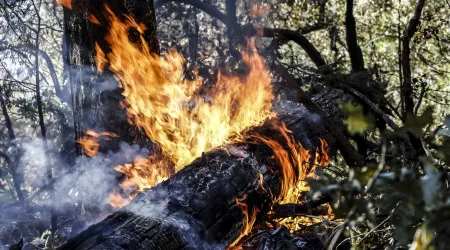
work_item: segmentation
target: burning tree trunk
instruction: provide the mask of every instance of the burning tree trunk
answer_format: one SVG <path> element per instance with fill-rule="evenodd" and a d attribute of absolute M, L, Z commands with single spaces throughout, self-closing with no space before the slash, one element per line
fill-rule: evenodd
<path fill-rule="evenodd" d="M 100 74 L 95 68 L 95 46 L 97 45 L 105 51 L 109 51 L 109 44 L 104 40 L 109 27 L 97 24 L 105 21 L 106 15 L 98 15 L 94 17 L 91 13 L 96 13 L 107 5 L 122 19 L 129 15 L 135 16 L 138 22 L 145 24 L 148 28 L 143 36 L 147 44 L 156 52 L 160 50 L 156 36 L 155 14 L 152 0 L 141 1 L 137 0 L 105 0 L 97 1 L 79 0 L 75 1 L 67 0 L 60 0 L 62 4 L 67 7 L 64 11 L 65 39 L 64 53 L 66 64 L 66 70 L 72 91 L 72 100 L 74 116 L 75 136 L 77 141 L 86 129 L 96 129 L 109 131 L 120 136 L 122 140 L 130 142 L 139 138 L 133 129 L 128 125 L 125 111 L 120 112 L 120 101 L 122 100 L 121 91 L 111 73 L 107 71 Z M 133 39 L 133 33 L 131 29 L 129 39 Z M 117 145 L 109 144 L 113 148 Z M 82 151 L 78 149 L 78 155 Z"/>
<path fill-rule="evenodd" d="M 272 121 L 246 132 L 246 139 L 239 143 L 229 144 L 206 153 L 164 182 L 151 189 L 142 192 L 127 206 L 120 211 L 114 213 L 101 222 L 91 227 L 66 243 L 61 249 L 200 249 L 225 248 L 235 241 L 241 234 L 248 233 L 254 221 L 264 219 L 274 202 L 289 195 L 286 189 L 290 182 L 295 183 L 297 178 L 304 178 L 299 172 L 307 173 L 309 169 L 296 169 L 295 152 L 302 153 L 292 147 L 293 141 L 300 142 L 312 151 L 321 144 L 318 136 L 325 138 L 330 142 L 334 143 L 327 131 L 323 128 L 321 119 L 315 114 L 311 113 L 302 105 L 296 102 L 294 94 L 283 98 L 274 109 L 278 111 L 277 120 L 286 124 L 287 128 L 292 131 L 291 135 L 286 134 Z M 308 163 L 302 165 L 312 167 Z"/>
<path fill-rule="evenodd" d="M 163 57 L 158 56 L 152 46 L 147 46 L 147 32 L 155 27 L 140 25 L 139 15 L 127 18 L 112 6 L 107 6 L 105 12 L 87 15 L 88 20 L 101 28 L 106 23 L 109 33 L 95 26 L 106 37 L 95 40 L 96 66 L 101 71 L 110 69 L 121 83 L 129 120 L 161 147 L 163 156 L 168 158 L 178 172 L 162 183 L 150 189 L 145 189 L 127 206 L 67 242 L 61 249 L 200 249 L 223 248 L 233 244 L 244 235 L 249 233 L 255 221 L 265 219 L 274 203 L 299 202 L 295 190 L 316 165 L 308 162 L 327 162 L 319 155 L 313 158 L 311 152 L 320 152 L 325 143 L 322 138 L 334 145 L 332 138 L 322 124 L 330 124 L 322 120 L 323 115 L 299 102 L 305 97 L 291 85 L 272 87 L 269 71 L 250 40 L 248 51 L 242 51 L 242 59 L 248 66 L 245 76 L 219 74 L 215 87 L 203 90 L 201 78 L 190 80 L 183 77 L 183 58 L 176 51 L 170 51 Z M 109 132 L 116 132 L 117 123 L 109 121 L 111 126 Z M 147 166 L 147 173 L 157 172 L 152 166 Z M 339 94 L 326 101 L 340 99 Z M 154 185 L 140 185 L 139 190 Z M 121 138 L 129 138 L 126 130 L 125 135 L 119 134 Z M 129 177 L 125 167 L 120 169 Z M 273 112 L 278 114 L 269 120 Z"/>

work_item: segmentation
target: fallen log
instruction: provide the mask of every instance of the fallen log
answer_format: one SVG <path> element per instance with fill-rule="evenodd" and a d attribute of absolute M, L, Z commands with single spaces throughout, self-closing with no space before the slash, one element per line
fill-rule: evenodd
<path fill-rule="evenodd" d="M 275 159 L 275 152 L 265 144 L 250 140 L 224 146 L 206 153 L 164 182 L 151 189 L 142 192 L 128 205 L 66 242 L 60 249 L 224 249 L 239 237 L 242 227 L 248 224 L 255 211 L 259 211 L 255 220 L 263 218 L 271 208 L 274 198 L 280 194 L 283 177 L 281 167 Z M 287 93 L 273 107 L 278 114 L 276 118 L 279 122 L 283 122 L 292 133 L 292 137 L 306 148 L 312 150 L 320 145 L 319 136 L 326 139 L 332 148 L 334 144 L 332 136 L 326 131 L 319 116 L 309 111 L 301 104 L 297 102 L 296 95 Z M 251 135 L 257 133 L 267 138 L 272 138 L 284 146 L 286 142 L 274 127 L 272 121 L 247 132 Z M 246 212 L 238 203 L 246 203 Z"/>

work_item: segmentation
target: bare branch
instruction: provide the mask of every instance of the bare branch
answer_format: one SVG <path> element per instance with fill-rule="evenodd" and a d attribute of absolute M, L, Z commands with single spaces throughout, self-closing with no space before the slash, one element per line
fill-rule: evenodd
<path fill-rule="evenodd" d="M 22 44 L 24 45 L 13 46 L 3 47 L 5 46 L 0 46 L 0 52 L 4 51 L 9 49 L 10 50 L 15 52 L 24 57 L 26 57 L 26 55 L 20 50 L 30 50 L 30 52 L 36 52 L 36 50 L 39 54 L 45 61 L 51 77 L 55 88 L 55 93 L 63 102 L 64 100 L 61 90 L 61 86 L 58 78 L 57 75 L 55 67 L 49 55 L 44 51 L 31 44 Z"/>
<path fill-rule="evenodd" d="M 410 56 L 411 52 L 410 45 L 411 40 L 418 28 L 420 21 L 425 2 L 425 0 L 418 0 L 416 7 L 415 12 L 413 16 L 410 20 L 404 32 L 402 43 L 403 50 L 402 51 L 403 82 L 401 85 L 401 93 L 402 101 L 404 105 L 403 116 L 405 120 L 408 114 L 413 114 L 414 110 L 413 92 L 411 71 L 411 67 Z"/>
<path fill-rule="evenodd" d="M 315 67 L 320 67 L 326 65 L 326 63 L 319 51 L 315 47 L 305 36 L 299 32 L 285 29 L 267 28 L 261 28 L 262 31 L 260 35 L 271 38 L 282 37 L 288 40 L 291 40 L 298 44 L 302 47 L 313 62 L 317 66 Z M 232 23 L 227 15 L 218 10 L 212 6 L 208 4 L 198 0 L 187 0 L 182 2 L 185 4 L 191 5 L 203 11 L 209 15 L 220 20 L 222 22 L 229 28 L 230 25 L 233 25 L 232 29 L 236 30 L 236 32 L 243 31 L 242 33 L 247 35 L 252 36 L 256 35 L 256 29 L 251 25 L 243 27 L 236 23 L 236 18 Z M 178 0 L 160 0 L 155 2 L 155 8 L 160 7 L 166 3 L 171 2 L 181 2 Z M 232 13 L 233 11 L 233 7 L 228 7 Z M 235 0 L 226 0 L 228 1 L 235 2 Z"/>
<path fill-rule="evenodd" d="M 261 31 L 263 37 L 273 37 L 271 38 L 280 37 L 286 39 L 291 40 L 301 46 L 302 48 L 317 67 L 319 68 L 327 64 L 326 63 L 321 54 L 309 40 L 302 34 L 298 32 L 290 30 L 285 29 L 267 28 L 261 28 L 262 32 Z"/>

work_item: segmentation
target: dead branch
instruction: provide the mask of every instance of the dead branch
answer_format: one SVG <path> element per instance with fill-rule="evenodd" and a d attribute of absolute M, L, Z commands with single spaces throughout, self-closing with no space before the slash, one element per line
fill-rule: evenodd
<path fill-rule="evenodd" d="M 411 69 L 411 60 L 410 56 L 411 52 L 410 43 L 419 26 L 421 15 L 425 4 L 425 0 L 418 0 L 413 17 L 410 20 L 404 32 L 402 42 L 402 58 L 403 78 L 403 82 L 401 85 L 401 93 L 402 101 L 404 105 L 403 115 L 403 119 L 406 119 L 407 115 L 410 114 L 412 115 L 414 111 L 413 90 L 412 82 Z"/>

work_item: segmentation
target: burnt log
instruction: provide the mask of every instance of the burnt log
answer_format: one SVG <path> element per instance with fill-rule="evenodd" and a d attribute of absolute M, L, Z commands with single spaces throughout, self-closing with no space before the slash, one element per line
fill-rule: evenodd
<path fill-rule="evenodd" d="M 265 144 L 251 140 L 223 146 L 206 153 L 164 182 L 151 189 L 143 191 L 128 205 L 87 229 L 64 244 L 60 249 L 224 249 L 236 240 L 239 236 L 245 220 L 252 216 L 254 211 L 258 211 L 256 221 L 264 219 L 273 204 L 273 197 L 280 195 L 283 176 L 280 165 L 275 159 L 275 152 Z M 292 133 L 292 137 L 307 149 L 313 150 L 320 145 L 319 137 L 325 139 L 333 150 L 335 143 L 332 135 L 324 128 L 322 119 L 318 114 L 310 112 L 304 105 L 298 102 L 298 95 L 281 87 L 281 99 L 274 104 L 274 109 L 277 113 L 276 123 L 283 122 Z M 248 135 L 258 134 L 277 141 L 283 146 L 287 143 L 274 127 L 274 121 L 270 121 L 260 127 L 247 131 Z M 346 95 L 337 93 L 334 102 L 340 102 Z M 243 202 L 247 203 L 246 211 L 238 204 Z M 331 90 L 321 94 L 329 95 Z"/>

